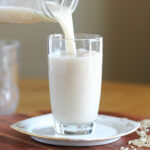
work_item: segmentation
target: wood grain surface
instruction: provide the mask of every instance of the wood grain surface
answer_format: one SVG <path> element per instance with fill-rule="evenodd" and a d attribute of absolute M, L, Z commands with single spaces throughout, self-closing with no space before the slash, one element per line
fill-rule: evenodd
<path fill-rule="evenodd" d="M 65 147 L 48 145 L 39 143 L 31 139 L 30 136 L 25 135 L 18 132 L 14 130 L 9 127 L 10 125 L 11 124 L 24 119 L 29 118 L 29 117 L 38 115 L 48 113 L 47 111 L 40 111 L 42 112 L 35 113 L 31 115 L 27 115 L 19 114 L 10 115 L 0 116 L 0 150 L 119 150 L 121 146 L 122 147 L 127 146 L 128 141 L 133 139 L 137 138 L 137 137 L 136 133 L 133 133 L 127 136 L 123 137 L 118 141 L 112 144 L 108 144 L 103 146 L 83 147 Z M 142 120 L 146 118 L 144 117 L 133 115 L 126 115 L 115 113 L 105 112 L 101 112 L 101 114 L 105 114 L 115 116 L 123 117 L 127 117 L 131 119 L 138 120 Z M 147 150 L 150 148 L 137 148 L 137 150 Z"/>

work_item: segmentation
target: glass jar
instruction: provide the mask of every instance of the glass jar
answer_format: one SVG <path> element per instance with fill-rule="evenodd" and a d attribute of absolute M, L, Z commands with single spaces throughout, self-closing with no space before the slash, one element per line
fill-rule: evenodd
<path fill-rule="evenodd" d="M 69 8 L 73 13 L 79 1 L 80 0 L 1 0 L 0 7 L 0 23 L 34 23 L 43 21 L 44 22 L 56 22 L 55 16 L 54 16 L 53 12 L 55 11 L 59 11 L 60 9 L 64 7 Z"/>
<path fill-rule="evenodd" d="M 0 115 L 3 114 L 9 114 L 14 113 L 18 105 L 19 98 L 18 79 L 18 59 L 17 57 L 18 51 L 20 48 L 20 44 L 18 41 L 12 40 L 0 40 Z"/>

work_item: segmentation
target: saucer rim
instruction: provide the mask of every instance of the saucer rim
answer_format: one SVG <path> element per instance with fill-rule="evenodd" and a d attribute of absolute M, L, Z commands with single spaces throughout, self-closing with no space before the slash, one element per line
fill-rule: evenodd
<path fill-rule="evenodd" d="M 83 147 L 87 146 L 85 147 L 96 146 L 103 145 L 113 143 L 119 140 L 120 140 L 121 137 L 108 140 L 98 141 L 87 141 L 81 142 L 71 141 L 71 143 L 67 141 L 60 141 L 63 143 L 59 143 L 61 142 L 57 140 L 57 141 L 52 140 L 44 139 L 43 139 L 36 137 L 31 136 L 32 139 L 38 142 L 46 144 L 61 146 L 68 146 L 66 147 L 70 146 L 79 147 Z M 48 142 L 46 141 L 48 140 Z"/>
<path fill-rule="evenodd" d="M 32 137 L 33 136 L 35 137 L 44 139 L 49 140 L 56 140 L 67 141 L 82 142 L 87 142 L 91 141 L 94 142 L 106 140 L 110 140 L 115 138 L 119 138 L 130 134 L 134 132 L 140 127 L 140 123 L 136 121 L 125 118 L 115 117 L 117 116 L 103 115 L 99 114 L 98 116 L 100 119 L 100 116 L 103 117 L 101 116 L 106 117 L 110 117 L 115 118 L 119 120 L 119 119 L 123 120 L 124 118 L 126 121 L 135 122 L 133 123 L 137 125 L 133 125 L 136 127 L 132 129 L 132 130 L 121 134 L 121 133 L 116 135 L 103 138 L 91 139 L 71 139 L 67 137 L 66 138 L 62 137 L 61 138 L 59 137 L 53 137 L 45 136 L 41 136 L 37 134 L 33 134 L 27 131 L 26 131 L 19 129 L 20 128 L 16 126 L 19 124 L 19 123 L 24 121 L 30 119 L 38 117 L 41 117 L 47 115 L 52 115 L 52 113 L 48 113 L 50 114 L 38 115 L 40 116 L 31 117 L 27 119 L 25 119 L 21 121 L 19 121 L 10 125 L 11 128 L 23 134 L 28 135 Z"/>

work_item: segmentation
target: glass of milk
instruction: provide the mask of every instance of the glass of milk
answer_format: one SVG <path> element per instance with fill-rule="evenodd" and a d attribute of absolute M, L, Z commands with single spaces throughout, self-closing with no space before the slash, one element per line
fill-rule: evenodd
<path fill-rule="evenodd" d="M 69 40 L 64 38 L 64 35 L 59 34 L 49 35 L 49 45 L 48 56 L 49 64 L 48 62 L 49 76 L 50 96 L 52 112 L 54 117 L 55 129 L 56 133 L 61 134 L 79 135 L 90 134 L 94 128 L 94 124 L 97 119 L 99 107 L 101 91 L 102 75 L 102 66 L 103 44 L 103 39 L 100 35 L 84 34 L 76 34 L 74 39 Z M 75 48 L 75 50 L 71 50 L 71 48 Z M 70 48 L 70 50 L 66 49 Z"/>

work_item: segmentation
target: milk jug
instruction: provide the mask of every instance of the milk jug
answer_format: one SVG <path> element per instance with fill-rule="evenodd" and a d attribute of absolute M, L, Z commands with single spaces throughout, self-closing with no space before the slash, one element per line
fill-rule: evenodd
<path fill-rule="evenodd" d="M 55 13 L 56 12 L 61 10 L 61 8 L 69 8 L 72 12 L 73 13 L 78 3 L 78 0 L 0 0 L 0 23 L 27 23 L 46 22 L 56 22 Z"/>

